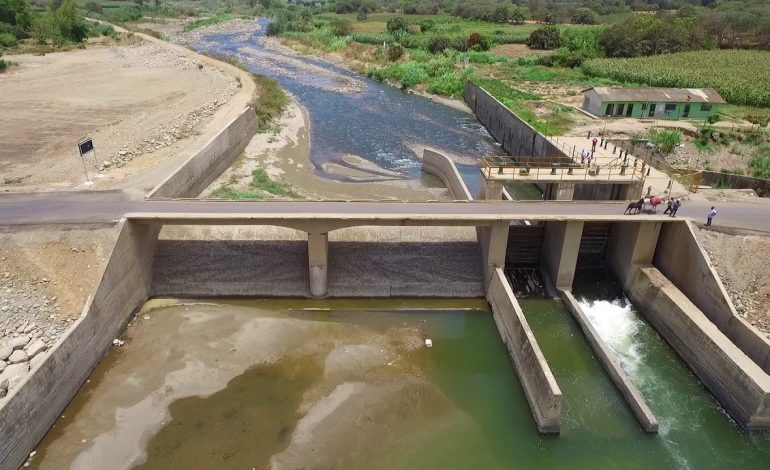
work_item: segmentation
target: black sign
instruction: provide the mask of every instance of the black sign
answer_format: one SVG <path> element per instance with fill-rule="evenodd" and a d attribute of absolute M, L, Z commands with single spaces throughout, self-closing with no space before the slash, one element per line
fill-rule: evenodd
<path fill-rule="evenodd" d="M 79 143 L 78 146 L 80 154 L 81 157 L 86 154 L 92 151 L 93 151 L 94 147 L 93 144 L 92 139 L 89 138 Z"/>

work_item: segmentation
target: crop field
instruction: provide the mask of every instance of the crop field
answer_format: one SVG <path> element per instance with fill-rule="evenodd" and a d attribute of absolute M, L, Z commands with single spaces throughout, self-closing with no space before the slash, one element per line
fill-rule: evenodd
<path fill-rule="evenodd" d="M 707 50 L 646 57 L 622 59 L 593 59 L 583 63 L 583 70 L 589 75 L 605 77 L 624 82 L 642 83 L 652 86 L 687 87 L 696 88 L 713 88 L 718 92 L 730 103 L 764 107 L 770 107 L 770 52 L 764 51 L 736 50 Z"/>
<path fill-rule="evenodd" d="M 360 37 L 371 35 L 376 38 L 386 31 L 386 24 L 388 19 L 394 17 L 403 17 L 411 24 L 410 30 L 413 35 L 419 38 L 426 38 L 436 36 L 446 36 L 451 37 L 458 36 L 467 37 L 473 32 L 489 36 L 497 44 L 524 44 L 532 32 L 543 25 L 531 24 L 511 25 L 463 19 L 446 15 L 410 15 L 381 13 L 368 15 L 366 20 L 356 20 L 356 14 L 328 14 L 316 15 L 318 19 L 329 21 L 335 18 L 347 18 L 353 22 L 352 30 Z M 435 26 L 428 32 L 420 34 L 419 23 L 426 18 L 435 22 Z M 601 26 L 565 25 L 560 25 L 561 30 L 574 29 L 596 28 Z M 373 44 L 377 39 L 373 39 Z"/>

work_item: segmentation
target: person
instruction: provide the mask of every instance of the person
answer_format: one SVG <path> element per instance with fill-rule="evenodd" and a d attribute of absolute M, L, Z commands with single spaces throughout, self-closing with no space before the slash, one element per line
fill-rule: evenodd
<path fill-rule="evenodd" d="M 667 207 L 664 212 L 663 215 L 668 214 L 672 212 L 673 207 L 673 203 L 672 199 L 668 199 L 667 203 Z M 649 190 L 648 193 L 648 197 L 650 193 L 650 191 Z"/>
<path fill-rule="evenodd" d="M 678 197 L 674 203 L 673 202 L 671 213 L 671 217 L 675 217 L 677 212 L 681 205 L 681 201 Z"/>
<path fill-rule="evenodd" d="M 581 158 L 581 165 L 584 164 L 586 158 L 588 154 L 587 150 L 586 149 L 582 149 L 580 154 Z"/>
<path fill-rule="evenodd" d="M 592 153 L 595 152 L 596 147 L 598 142 L 596 138 L 595 137 L 592 141 Z"/>
<path fill-rule="evenodd" d="M 713 217 L 717 214 L 717 212 L 714 206 L 712 206 L 707 216 L 707 221 L 705 225 L 705 226 L 710 227 L 712 224 Z"/>

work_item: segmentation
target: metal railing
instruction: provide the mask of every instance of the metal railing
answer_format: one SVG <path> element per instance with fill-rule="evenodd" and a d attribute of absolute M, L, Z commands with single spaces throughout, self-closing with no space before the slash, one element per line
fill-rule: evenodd
<path fill-rule="evenodd" d="M 569 182 L 589 180 L 593 181 L 604 180 L 610 181 L 614 179 L 626 181 L 636 179 L 644 179 L 646 171 L 645 163 L 633 165 L 620 163 L 599 165 L 561 164 L 552 159 L 550 165 L 544 164 L 548 159 L 537 158 L 530 161 L 524 161 L 511 157 L 483 157 L 482 162 L 482 172 L 487 180 L 502 179 L 508 181 L 522 180 L 531 181 L 541 180 L 546 181 L 562 180 Z"/>
<path fill-rule="evenodd" d="M 609 143 L 627 154 L 625 158 L 629 159 L 640 160 L 647 165 L 655 168 L 660 171 L 665 173 L 686 187 L 689 192 L 696 194 L 703 181 L 703 175 L 701 170 L 686 168 L 678 168 L 661 159 L 653 154 L 635 146 L 626 140 L 610 140 Z"/>

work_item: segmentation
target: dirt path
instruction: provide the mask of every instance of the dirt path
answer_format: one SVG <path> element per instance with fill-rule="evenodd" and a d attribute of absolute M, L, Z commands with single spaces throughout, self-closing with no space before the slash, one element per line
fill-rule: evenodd
<path fill-rule="evenodd" d="M 0 190 L 21 190 L 66 189 L 81 186 L 85 179 L 83 165 L 77 153 L 77 141 L 86 136 L 92 137 L 97 151 L 97 159 L 87 159 L 90 175 L 95 175 L 97 160 L 103 162 L 105 176 L 96 180 L 95 188 L 129 188 L 150 189 L 191 155 L 243 109 L 253 95 L 254 86 L 248 74 L 236 68 L 170 43 L 137 33 L 125 34 L 119 44 L 38 56 L 22 55 L 12 57 L 20 65 L 0 77 L 0 109 L 0 127 L 4 144 L 0 150 Z"/>

